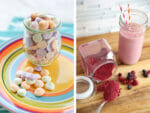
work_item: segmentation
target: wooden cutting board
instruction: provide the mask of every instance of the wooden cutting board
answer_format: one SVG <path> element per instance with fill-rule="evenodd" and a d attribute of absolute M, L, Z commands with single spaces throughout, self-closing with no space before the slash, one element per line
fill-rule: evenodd
<path fill-rule="evenodd" d="M 140 60 L 136 64 L 132 65 L 125 65 L 120 62 L 117 55 L 118 53 L 118 32 L 114 33 L 103 34 L 101 35 L 86 37 L 82 37 L 77 39 L 77 75 L 82 75 L 83 73 L 82 69 L 79 62 L 78 53 L 78 48 L 81 44 L 94 40 L 101 38 L 105 38 L 109 43 L 111 46 L 113 50 L 116 55 L 118 64 L 119 65 L 116 74 L 111 77 L 111 79 L 116 80 L 117 80 L 117 73 L 121 72 L 124 75 L 122 76 L 126 76 L 129 71 L 134 70 L 135 70 L 137 74 L 137 78 L 139 82 L 139 85 L 137 86 L 132 86 L 134 87 L 130 90 L 127 89 L 127 85 L 124 85 L 120 83 L 121 91 L 121 93 L 119 97 L 113 101 L 110 102 L 105 104 L 101 112 L 102 113 L 150 113 L 150 77 L 148 78 L 144 78 L 142 75 L 142 69 L 150 69 L 150 29 L 149 27 L 146 31 L 145 36 L 143 48 L 142 53 Z M 77 113 L 95 113 L 96 110 L 98 106 L 102 103 L 103 99 L 103 94 L 102 92 L 100 93 L 97 92 L 95 96 L 89 101 L 85 102 L 78 102 L 77 100 Z"/>

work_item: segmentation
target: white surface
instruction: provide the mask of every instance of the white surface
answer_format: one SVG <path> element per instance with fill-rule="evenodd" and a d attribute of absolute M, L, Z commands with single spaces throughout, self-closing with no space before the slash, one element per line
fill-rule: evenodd
<path fill-rule="evenodd" d="M 72 0 L 0 0 L 0 15 L 1 13 L 0 20 L 0 30 L 2 30 L 6 29 L 10 22 L 13 17 L 16 16 L 26 17 L 27 16 L 32 12 L 41 12 L 52 13 L 57 15 L 61 17 L 62 21 L 67 22 L 72 22 L 73 24 L 74 18 L 74 1 Z"/>
<path fill-rule="evenodd" d="M 131 8 L 135 8 L 144 11 L 150 18 L 150 0 L 77 0 L 77 37 L 93 35 L 96 35 L 106 33 L 119 31 L 119 19 L 120 11 L 119 4 L 120 4 L 124 7 L 122 8 L 127 8 L 127 4 L 130 3 Z M 149 20 L 150 22 L 150 19 Z M 149 25 L 150 27 L 150 24 Z"/>

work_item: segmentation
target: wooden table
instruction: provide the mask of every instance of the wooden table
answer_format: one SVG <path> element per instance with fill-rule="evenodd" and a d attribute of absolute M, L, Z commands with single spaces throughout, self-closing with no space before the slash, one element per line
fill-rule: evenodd
<path fill-rule="evenodd" d="M 115 100 L 105 104 L 101 112 L 102 113 L 150 113 L 150 77 L 148 78 L 144 78 L 142 75 L 142 69 L 150 69 L 150 28 L 148 28 L 145 34 L 145 36 L 142 54 L 140 60 L 136 64 L 132 65 L 125 65 L 120 62 L 119 62 L 117 54 L 118 50 L 118 32 L 116 33 L 111 33 L 99 35 L 98 36 L 82 37 L 77 39 L 77 48 L 83 43 L 87 42 L 101 38 L 105 38 L 109 43 L 111 46 L 117 57 L 118 67 L 118 69 L 115 75 L 112 76 L 111 79 L 117 80 L 117 73 L 121 72 L 124 75 L 122 76 L 126 76 L 129 71 L 134 70 L 135 70 L 137 74 L 137 78 L 139 82 L 139 86 L 135 86 L 130 90 L 127 89 L 127 85 L 120 84 L 121 89 L 121 93 L 119 97 Z M 103 94 L 102 92 L 100 93 L 97 92 L 95 96 L 89 101 L 85 102 L 77 102 L 77 112 L 80 113 L 95 113 L 95 111 L 100 104 L 102 103 L 103 99 Z M 78 55 L 78 48 L 77 50 L 77 75 L 79 75 L 83 74 L 83 72 L 80 65 Z"/>

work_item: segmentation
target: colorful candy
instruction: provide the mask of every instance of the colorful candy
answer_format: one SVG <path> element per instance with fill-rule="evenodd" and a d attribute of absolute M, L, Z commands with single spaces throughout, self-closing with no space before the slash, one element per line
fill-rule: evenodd
<path fill-rule="evenodd" d="M 40 74 L 43 76 L 48 76 L 49 75 L 49 71 L 45 69 L 43 70 L 42 70 Z"/>
<path fill-rule="evenodd" d="M 39 29 L 42 30 L 47 30 L 49 27 L 49 23 L 47 21 L 43 20 L 42 19 L 39 23 Z"/>
<path fill-rule="evenodd" d="M 26 94 L 26 90 L 24 89 L 19 89 L 17 92 L 18 95 L 22 97 L 24 97 Z"/>
<path fill-rule="evenodd" d="M 38 73 L 39 72 L 43 69 L 39 66 L 36 66 L 35 69 Z"/>
<path fill-rule="evenodd" d="M 16 76 L 19 78 L 20 78 L 23 72 L 23 71 L 20 70 L 16 72 Z"/>
<path fill-rule="evenodd" d="M 42 88 L 37 88 L 37 90 L 36 88 L 34 92 L 35 96 L 42 96 L 45 92 L 46 91 Z"/>
<path fill-rule="evenodd" d="M 36 88 L 43 87 L 44 85 L 43 81 L 39 80 L 37 80 L 34 85 Z"/>
<path fill-rule="evenodd" d="M 29 83 L 28 85 L 26 81 L 24 81 L 21 83 L 21 87 L 24 89 L 29 89 L 30 87 Z"/>
<path fill-rule="evenodd" d="M 43 82 L 47 82 L 46 83 L 51 81 L 51 77 L 47 75 L 45 76 L 43 76 L 42 79 Z"/>
<path fill-rule="evenodd" d="M 49 90 L 54 90 L 55 86 L 54 83 L 50 82 L 47 82 L 45 86 L 46 89 Z"/>
<path fill-rule="evenodd" d="M 12 84 L 10 87 L 10 90 L 15 93 L 16 92 L 20 89 L 19 88 L 16 84 Z"/>
<path fill-rule="evenodd" d="M 33 73 L 34 69 L 30 66 L 28 67 L 26 67 L 25 70 L 26 72 Z"/>
<path fill-rule="evenodd" d="M 35 43 L 37 43 L 41 41 L 42 41 L 42 38 L 41 34 L 37 33 L 38 34 L 34 34 L 32 38 Z"/>
<path fill-rule="evenodd" d="M 29 79 L 27 78 L 24 80 L 28 83 L 27 84 L 31 85 L 35 83 L 37 81 L 33 79 Z"/>
<path fill-rule="evenodd" d="M 20 85 L 22 83 L 22 79 L 20 78 L 16 78 L 14 81 L 14 82 L 16 85 Z"/>

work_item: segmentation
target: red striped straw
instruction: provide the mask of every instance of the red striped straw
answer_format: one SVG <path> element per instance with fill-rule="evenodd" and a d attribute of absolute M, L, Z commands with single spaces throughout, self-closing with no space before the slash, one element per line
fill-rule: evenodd
<path fill-rule="evenodd" d="M 129 24 L 131 24 L 131 13 L 130 4 L 128 4 L 128 14 Z"/>
<path fill-rule="evenodd" d="M 127 21 L 124 11 L 123 13 L 123 8 L 120 4 L 120 10 L 122 14 L 124 20 L 127 25 Z"/>

